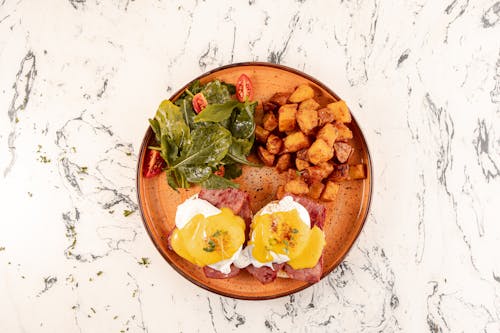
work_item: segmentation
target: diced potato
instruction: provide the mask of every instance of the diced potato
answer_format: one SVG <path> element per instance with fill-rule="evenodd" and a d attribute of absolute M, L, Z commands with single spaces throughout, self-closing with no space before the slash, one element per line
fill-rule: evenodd
<path fill-rule="evenodd" d="M 307 148 L 310 146 L 310 141 L 308 137 L 303 133 L 299 131 L 298 131 L 291 134 L 284 138 L 284 142 L 285 152 L 296 152 L 302 149 Z"/>
<path fill-rule="evenodd" d="M 309 99 L 305 100 L 300 103 L 298 108 L 299 112 L 301 110 L 318 110 L 320 106 L 321 105 L 312 98 Z"/>
<path fill-rule="evenodd" d="M 337 128 L 338 133 L 337 140 L 342 141 L 348 140 L 353 138 L 353 134 L 351 130 L 345 125 L 342 123 L 337 122 L 333 125 Z"/>
<path fill-rule="evenodd" d="M 272 112 L 277 110 L 278 108 L 279 107 L 275 104 L 271 102 L 264 102 L 263 105 L 263 111 L 266 112 Z"/>
<path fill-rule="evenodd" d="M 267 139 L 270 134 L 271 133 L 260 126 L 258 124 L 255 128 L 255 136 L 258 142 L 265 143 L 267 142 Z"/>
<path fill-rule="evenodd" d="M 276 155 L 272 154 L 263 147 L 261 146 L 259 146 L 257 150 L 258 150 L 258 155 L 262 161 L 266 166 L 272 166 L 274 163 L 275 156 Z"/>
<path fill-rule="evenodd" d="M 277 199 L 280 200 L 284 197 L 285 193 L 284 185 L 279 185 L 277 189 L 276 196 Z"/>
<path fill-rule="evenodd" d="M 305 84 L 300 84 L 296 89 L 289 97 L 289 101 L 293 103 L 298 103 L 314 97 L 314 91 L 309 85 Z"/>
<path fill-rule="evenodd" d="M 328 108 L 323 108 L 319 110 L 318 109 L 319 126 L 323 126 L 324 124 L 333 122 L 334 120 L 334 115 L 332 111 Z"/>
<path fill-rule="evenodd" d="M 317 138 L 320 139 L 324 140 L 330 147 L 333 147 L 333 145 L 338 136 L 338 130 L 335 126 L 330 123 L 327 123 L 320 129 L 317 135 Z"/>
<path fill-rule="evenodd" d="M 297 122 L 299 126 L 300 129 L 307 135 L 311 134 L 313 130 L 317 127 L 318 123 L 318 115 L 317 111 L 313 110 L 299 110 L 296 115 Z"/>
<path fill-rule="evenodd" d="M 296 152 L 296 157 L 303 160 L 308 161 L 307 149 L 302 149 Z"/>
<path fill-rule="evenodd" d="M 308 194 L 309 190 L 308 186 L 305 182 L 305 181 L 299 178 L 300 179 L 296 179 L 289 181 L 285 184 L 285 188 L 284 188 L 286 193 L 290 193 L 298 195 Z"/>
<path fill-rule="evenodd" d="M 320 196 L 325 186 L 323 183 L 319 182 L 315 182 L 309 186 L 309 191 L 308 196 L 309 196 L 314 199 L 319 199 Z"/>
<path fill-rule="evenodd" d="M 321 181 L 329 176 L 333 169 L 333 164 L 332 166 L 329 162 L 327 167 L 324 163 L 321 164 L 317 166 L 311 166 L 306 168 L 303 173 L 304 180 L 309 184 L 312 184 L 316 182 L 321 182 Z"/>
<path fill-rule="evenodd" d="M 282 147 L 282 139 L 277 136 L 273 134 L 270 134 L 267 140 L 266 145 L 266 149 L 272 154 L 278 154 L 280 151 Z"/>
<path fill-rule="evenodd" d="M 296 125 L 296 120 L 297 104 L 287 104 L 280 107 L 278 113 L 278 115 L 279 131 L 283 132 L 292 131 L 295 129 Z"/>
<path fill-rule="evenodd" d="M 279 172 L 282 172 L 288 170 L 291 166 L 291 154 L 290 154 L 287 153 L 280 156 L 279 157 L 276 164 L 276 167 Z"/>
<path fill-rule="evenodd" d="M 286 104 L 290 95 L 290 93 L 278 92 L 273 95 L 269 101 L 277 105 L 281 106 Z"/>
<path fill-rule="evenodd" d="M 335 155 L 337 159 L 340 163 L 346 163 L 348 160 L 353 150 L 353 149 L 348 143 L 342 142 L 336 142 L 335 144 L 334 142 L 334 147 Z"/>
<path fill-rule="evenodd" d="M 352 119 L 351 116 L 350 112 L 345 102 L 341 100 L 341 101 L 336 102 L 328 104 L 327 107 L 328 109 L 332 110 L 334 116 L 334 120 L 338 122 L 346 123 L 350 123 Z"/>
<path fill-rule="evenodd" d="M 327 201 L 331 201 L 335 200 L 340 188 L 340 185 L 330 181 L 328 181 L 322 194 L 321 195 L 321 200 Z"/>
<path fill-rule="evenodd" d="M 365 165 L 363 164 L 358 164 L 354 165 L 351 165 L 350 164 L 348 173 L 349 175 L 349 179 L 354 180 L 360 179 L 364 179 L 366 178 Z"/>
<path fill-rule="evenodd" d="M 329 160 L 333 157 L 333 150 L 332 146 L 328 145 L 323 139 L 317 139 L 311 146 L 308 151 L 308 155 L 310 163 L 316 164 L 316 165 Z"/>
<path fill-rule="evenodd" d="M 323 178 L 327 178 L 333 171 L 334 167 L 333 163 L 329 162 L 323 162 L 318 165 L 321 169 Z"/>
<path fill-rule="evenodd" d="M 286 180 L 288 181 L 300 178 L 301 174 L 297 170 L 293 169 L 289 169 L 288 171 Z"/>
<path fill-rule="evenodd" d="M 262 121 L 264 114 L 263 108 L 261 103 L 258 103 L 255 109 L 254 116 L 254 120 L 257 125 L 259 125 L 263 122 Z"/>
<path fill-rule="evenodd" d="M 310 163 L 308 161 L 297 158 L 296 157 L 295 163 L 297 170 L 301 171 L 305 169 L 310 166 Z"/>
<path fill-rule="evenodd" d="M 262 123 L 262 127 L 267 130 L 270 131 L 274 131 L 278 126 L 278 121 L 275 116 L 274 113 L 270 112 L 268 112 L 263 116 Z"/>
<path fill-rule="evenodd" d="M 339 165 L 334 165 L 334 168 L 329 178 L 329 180 L 336 182 L 343 181 L 345 181 L 349 179 L 349 165 L 345 164 L 341 164 Z"/>

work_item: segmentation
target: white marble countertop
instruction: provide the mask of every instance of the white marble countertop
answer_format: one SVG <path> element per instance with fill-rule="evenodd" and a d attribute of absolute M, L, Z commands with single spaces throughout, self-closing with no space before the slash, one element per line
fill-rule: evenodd
<path fill-rule="evenodd" d="M 496 0 L 464 0 L 250 1 L 0 0 L 0 332 L 225 332 L 229 331 L 296 332 L 500 332 L 500 225 L 498 210 L 500 202 L 500 3 Z M 147 125 L 159 102 L 197 75 L 221 65 L 250 60 L 276 62 L 302 70 L 324 82 L 348 102 L 369 143 L 374 164 L 374 193 L 370 215 L 361 235 L 343 263 L 333 273 L 313 287 L 292 296 L 263 302 L 231 300 L 200 289 L 181 277 L 161 257 L 146 234 L 138 213 L 135 189 L 136 155 Z"/>

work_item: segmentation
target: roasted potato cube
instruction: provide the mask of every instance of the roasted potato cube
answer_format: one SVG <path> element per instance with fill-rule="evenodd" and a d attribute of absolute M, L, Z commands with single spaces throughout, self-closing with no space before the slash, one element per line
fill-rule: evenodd
<path fill-rule="evenodd" d="M 286 104 L 288 99 L 290 95 L 290 93 L 278 92 L 273 95 L 269 101 L 270 102 L 275 104 L 281 106 Z"/>
<path fill-rule="evenodd" d="M 296 152 L 296 157 L 303 160 L 308 161 L 307 149 L 302 149 Z"/>
<path fill-rule="evenodd" d="M 323 178 L 327 178 L 333 171 L 334 167 L 333 163 L 329 162 L 323 162 L 318 165 L 321 169 Z"/>
<path fill-rule="evenodd" d="M 338 134 L 338 135 L 336 140 L 343 141 L 354 138 L 353 137 L 353 133 L 352 132 L 347 126 L 342 123 L 337 122 L 333 125 L 337 128 Z"/>
<path fill-rule="evenodd" d="M 276 197 L 279 201 L 280 200 L 284 197 L 285 193 L 284 185 L 279 185 L 277 188 Z"/>
<path fill-rule="evenodd" d="M 262 127 L 267 130 L 270 131 L 274 131 L 278 126 L 278 121 L 275 116 L 274 113 L 270 112 L 264 115 L 262 121 Z"/>
<path fill-rule="evenodd" d="M 319 110 L 318 109 L 319 126 L 322 126 L 327 123 L 332 123 L 334 120 L 334 115 L 332 111 L 328 108 L 323 108 Z"/>
<path fill-rule="evenodd" d="M 328 181 L 321 196 L 321 200 L 327 201 L 331 201 L 335 200 L 336 197 L 340 188 L 340 185 L 335 183 L 331 181 Z"/>
<path fill-rule="evenodd" d="M 288 181 L 300 178 L 301 174 L 297 170 L 293 169 L 289 169 L 287 175 L 286 180 Z"/>
<path fill-rule="evenodd" d="M 302 149 L 307 148 L 310 146 L 310 142 L 308 137 L 303 133 L 299 131 L 298 131 L 291 134 L 284 138 L 284 144 L 285 152 L 296 152 Z"/>
<path fill-rule="evenodd" d="M 350 112 L 345 102 L 341 100 L 341 101 L 336 102 L 328 104 L 327 107 L 328 109 L 332 110 L 334 116 L 334 120 L 338 122 L 346 123 L 350 123 L 352 119 L 351 116 Z"/>
<path fill-rule="evenodd" d="M 318 115 L 317 111 L 313 110 L 299 110 L 296 115 L 297 122 L 301 131 L 308 135 L 317 127 L 318 123 Z"/>
<path fill-rule="evenodd" d="M 297 158 L 296 157 L 295 163 L 297 170 L 301 171 L 305 169 L 310 166 L 310 163 L 308 161 Z"/>
<path fill-rule="evenodd" d="M 259 145 L 258 150 L 258 155 L 262 161 L 266 166 L 272 166 L 274 163 L 275 156 L 276 155 L 272 154 L 263 147 Z"/>
<path fill-rule="evenodd" d="M 309 99 L 305 100 L 300 103 L 298 108 L 299 112 L 301 110 L 318 110 L 320 106 L 321 105 L 312 98 Z"/>
<path fill-rule="evenodd" d="M 327 163 L 328 165 L 322 163 L 321 165 L 315 166 L 311 166 L 306 168 L 303 173 L 304 180 L 309 184 L 312 184 L 316 182 L 321 182 L 321 181 L 329 176 L 333 169 L 333 165 Z"/>
<path fill-rule="evenodd" d="M 319 182 L 315 182 L 309 186 L 309 191 L 308 196 L 314 199 L 319 199 L 320 196 L 325 186 L 323 183 Z"/>
<path fill-rule="evenodd" d="M 349 178 L 349 165 L 345 164 L 342 164 L 338 165 L 334 165 L 334 168 L 329 178 L 329 180 L 336 182 L 348 180 Z"/>
<path fill-rule="evenodd" d="M 296 120 L 297 104 L 287 104 L 280 107 L 278 113 L 278 119 L 279 131 L 282 132 L 292 131 L 295 129 L 296 125 Z"/>
<path fill-rule="evenodd" d="M 309 85 L 305 84 L 300 84 L 290 96 L 289 101 L 293 103 L 298 103 L 314 97 L 314 91 Z"/>
<path fill-rule="evenodd" d="M 327 123 L 318 131 L 317 138 L 320 139 L 324 140 L 330 147 L 332 147 L 338 135 L 338 131 L 336 127 L 330 123 Z"/>
<path fill-rule="evenodd" d="M 329 145 L 322 139 L 317 139 L 310 147 L 308 151 L 308 157 L 310 162 L 316 165 L 329 160 L 333 157 L 333 147 Z"/>
<path fill-rule="evenodd" d="M 288 170 L 291 166 L 291 155 L 287 153 L 280 156 L 279 157 L 276 164 L 276 167 L 279 172 L 282 172 Z"/>
<path fill-rule="evenodd" d="M 348 173 L 349 175 L 349 179 L 354 180 L 360 179 L 364 179 L 366 178 L 365 165 L 363 164 L 358 164 L 354 165 L 351 165 L 350 164 Z"/>
<path fill-rule="evenodd" d="M 271 133 L 260 126 L 258 124 L 255 128 L 255 136 L 258 142 L 265 143 L 267 142 L 267 139 L 270 134 Z"/>
<path fill-rule="evenodd" d="M 309 190 L 308 186 L 303 179 L 298 178 L 298 179 L 291 180 L 286 183 L 284 188 L 286 193 L 290 193 L 298 195 L 308 194 Z"/>
<path fill-rule="evenodd" d="M 282 139 L 277 136 L 273 134 L 270 134 L 267 140 L 266 147 L 267 150 L 272 154 L 277 154 L 280 152 L 282 145 Z"/>
<path fill-rule="evenodd" d="M 263 105 L 263 111 L 266 112 L 272 112 L 277 110 L 278 108 L 279 107 L 275 104 L 271 102 L 264 102 Z"/>
<path fill-rule="evenodd" d="M 335 156 L 337 160 L 341 163 L 346 163 L 348 160 L 353 150 L 353 149 L 348 143 L 342 142 L 335 142 L 334 145 Z"/>
<path fill-rule="evenodd" d="M 254 120 L 255 124 L 259 125 L 262 124 L 263 116 L 264 116 L 264 112 L 262 108 L 262 106 L 260 103 L 256 106 L 254 114 Z"/>

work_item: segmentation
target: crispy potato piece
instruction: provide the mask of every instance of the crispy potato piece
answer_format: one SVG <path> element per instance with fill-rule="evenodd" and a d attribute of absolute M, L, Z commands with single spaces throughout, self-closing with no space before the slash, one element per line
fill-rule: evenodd
<path fill-rule="evenodd" d="M 270 102 L 275 104 L 281 106 L 286 104 L 291 93 L 279 92 L 273 95 L 269 101 Z"/>
<path fill-rule="evenodd" d="M 262 127 L 267 130 L 272 132 L 273 131 L 278 127 L 278 121 L 275 116 L 274 113 L 270 112 L 269 112 L 265 114 L 262 119 Z"/>
<path fill-rule="evenodd" d="M 258 142 L 265 143 L 267 142 L 267 139 L 270 134 L 271 133 L 260 126 L 258 124 L 255 128 L 255 136 Z"/>
<path fill-rule="evenodd" d="M 334 125 L 337 129 L 338 133 L 337 139 L 335 139 L 339 141 L 343 141 L 354 138 L 353 137 L 353 134 L 351 130 L 345 125 L 343 123 L 335 122 Z"/>
<path fill-rule="evenodd" d="M 292 131 L 295 129 L 296 125 L 296 120 L 297 104 L 287 104 L 280 107 L 278 113 L 278 121 L 279 131 L 282 132 Z"/>
<path fill-rule="evenodd" d="M 334 116 L 334 120 L 338 122 L 346 123 L 350 123 L 352 119 L 350 112 L 346 104 L 343 100 L 340 101 L 328 104 L 327 107 L 328 109 L 332 110 Z"/>
<path fill-rule="evenodd" d="M 300 172 L 294 169 L 289 169 L 287 175 L 286 180 L 288 181 L 300 178 Z"/>
<path fill-rule="evenodd" d="M 290 96 L 289 101 L 293 103 L 298 103 L 314 97 L 314 91 L 309 85 L 305 84 L 300 84 Z"/>
<path fill-rule="evenodd" d="M 314 199 L 319 199 L 320 196 L 325 186 L 323 183 L 319 182 L 313 182 L 309 187 L 309 191 L 308 196 L 309 196 Z"/>
<path fill-rule="evenodd" d="M 271 102 L 264 102 L 262 106 L 264 112 L 272 112 L 277 110 L 278 108 L 279 107 L 275 104 Z"/>
<path fill-rule="evenodd" d="M 333 165 L 329 163 L 325 162 L 320 165 L 316 166 L 311 166 L 306 168 L 303 173 L 304 180 L 309 184 L 312 184 L 316 182 L 321 182 L 321 181 L 329 176 L 333 170 Z"/>
<path fill-rule="evenodd" d="M 255 109 L 254 116 L 254 122 L 258 125 L 259 125 L 263 122 L 262 121 L 264 114 L 263 108 L 261 103 L 258 103 Z"/>
<path fill-rule="evenodd" d="M 336 182 L 349 180 L 349 165 L 347 164 L 341 164 L 339 165 L 334 165 L 334 168 L 329 178 L 330 181 Z"/>
<path fill-rule="evenodd" d="M 318 110 L 320 106 L 321 105 L 312 98 L 309 99 L 305 100 L 300 103 L 298 108 L 299 112 L 301 110 Z"/>
<path fill-rule="evenodd" d="M 296 152 L 296 157 L 305 161 L 308 161 L 308 157 L 307 153 L 308 149 L 302 149 Z"/>
<path fill-rule="evenodd" d="M 358 164 L 354 165 L 350 165 L 349 168 L 348 173 L 349 175 L 349 179 L 354 180 L 360 179 L 364 179 L 366 178 L 365 165 L 363 164 Z"/>
<path fill-rule="evenodd" d="M 318 115 L 317 111 L 313 110 L 299 110 L 296 115 L 296 119 L 300 129 L 303 132 L 307 135 L 311 134 L 313 130 L 317 127 L 318 123 Z"/>
<path fill-rule="evenodd" d="M 335 142 L 334 145 L 335 156 L 337 160 L 341 163 L 346 163 L 348 160 L 350 156 L 353 151 L 353 149 L 348 143 L 342 142 Z"/>
<path fill-rule="evenodd" d="M 330 181 L 328 181 L 322 194 L 321 195 L 321 200 L 327 201 L 331 201 L 335 200 L 336 197 L 340 188 L 340 185 Z"/>
<path fill-rule="evenodd" d="M 287 153 L 280 156 L 279 157 L 276 164 L 276 167 L 279 172 L 282 172 L 288 170 L 291 166 L 291 154 L 290 154 Z"/>
<path fill-rule="evenodd" d="M 301 171 L 305 169 L 310 166 L 310 163 L 308 161 L 297 158 L 296 157 L 295 163 L 297 170 Z"/>
<path fill-rule="evenodd" d="M 310 145 L 310 141 L 308 137 L 303 133 L 299 131 L 298 131 L 291 134 L 284 138 L 284 148 L 285 146 L 284 152 L 295 152 L 305 148 L 308 148 Z"/>
<path fill-rule="evenodd" d="M 272 154 L 263 147 L 259 145 L 258 150 L 258 154 L 263 163 L 267 166 L 272 166 L 274 163 L 275 156 L 276 155 Z"/>
<path fill-rule="evenodd" d="M 328 108 L 323 108 L 319 110 L 318 109 L 319 126 L 323 126 L 324 124 L 333 122 L 335 118 L 333 112 Z"/>
<path fill-rule="evenodd" d="M 267 140 L 266 145 L 266 149 L 272 154 L 277 154 L 280 152 L 282 145 L 282 139 L 277 136 L 273 134 L 270 134 Z"/>
<path fill-rule="evenodd" d="M 330 123 L 327 123 L 318 131 L 317 138 L 320 139 L 324 140 L 329 146 L 333 147 L 333 145 L 338 136 L 338 130 L 335 126 Z"/>
<path fill-rule="evenodd" d="M 308 157 L 310 162 L 316 165 L 329 160 L 333 157 L 334 152 L 332 146 L 328 145 L 323 139 L 317 139 L 310 147 L 308 151 Z"/>
<path fill-rule="evenodd" d="M 318 165 L 321 169 L 323 178 L 327 178 L 333 171 L 334 167 L 333 163 L 329 162 L 323 162 Z"/>
<path fill-rule="evenodd" d="M 285 189 L 284 187 L 285 192 L 294 194 L 299 195 L 308 194 L 309 190 L 308 186 L 303 179 L 298 178 L 287 182 L 285 185 Z"/>
<path fill-rule="evenodd" d="M 280 200 L 284 197 L 285 193 L 284 185 L 279 185 L 277 188 L 276 197 L 279 201 Z"/>

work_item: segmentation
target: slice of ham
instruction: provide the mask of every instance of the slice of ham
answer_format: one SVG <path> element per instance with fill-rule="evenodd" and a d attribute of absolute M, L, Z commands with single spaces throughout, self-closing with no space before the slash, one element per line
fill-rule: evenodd
<path fill-rule="evenodd" d="M 320 281 L 322 275 L 323 269 L 323 257 L 322 255 L 315 266 L 311 268 L 299 269 L 293 269 L 290 265 L 286 264 L 283 269 L 288 276 L 293 279 L 313 283 Z"/>
<path fill-rule="evenodd" d="M 208 278 L 219 279 L 223 279 L 230 278 L 237 275 L 239 273 L 240 269 L 232 264 L 230 267 L 231 271 L 227 274 L 225 274 L 208 266 L 203 266 L 203 271 L 206 277 Z"/>
<path fill-rule="evenodd" d="M 274 263 L 273 266 L 274 270 L 269 267 L 265 266 L 264 266 L 258 268 L 252 265 L 247 266 L 246 269 L 247 271 L 263 284 L 267 284 L 274 281 L 277 277 L 277 273 L 282 269 L 285 264 L 280 264 Z"/>
<path fill-rule="evenodd" d="M 321 204 L 316 202 L 309 198 L 287 193 L 286 192 L 285 196 L 292 196 L 294 200 L 306 208 L 310 216 L 311 222 L 311 227 L 316 226 L 322 230 L 325 222 L 326 216 L 326 211 L 325 207 Z"/>

